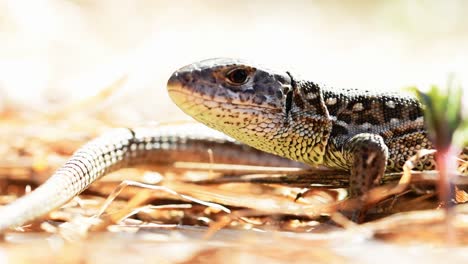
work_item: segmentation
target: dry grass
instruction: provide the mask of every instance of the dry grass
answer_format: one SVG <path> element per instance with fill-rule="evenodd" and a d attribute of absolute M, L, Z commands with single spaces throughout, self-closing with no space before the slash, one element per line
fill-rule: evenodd
<path fill-rule="evenodd" d="M 175 161 L 172 166 L 126 169 L 108 176 L 92 185 L 90 189 L 63 207 L 44 218 L 5 234 L 4 251 L 0 251 L 0 258 L 7 258 L 15 263 L 32 261 L 69 263 L 82 262 L 130 261 L 137 258 L 150 259 L 155 262 L 179 262 L 194 263 L 207 261 L 229 263 L 263 261 L 282 263 L 293 259 L 297 262 L 341 262 L 364 260 L 364 256 L 352 250 L 357 245 L 380 252 L 381 242 L 385 242 L 385 248 L 405 256 L 403 245 L 418 245 L 421 257 L 429 260 L 446 258 L 446 255 L 428 255 L 424 247 L 455 245 L 462 248 L 468 245 L 468 206 L 462 205 L 467 199 L 467 193 L 457 189 L 456 215 L 450 227 L 455 237 L 448 237 L 443 212 L 435 194 L 428 189 L 436 180 L 433 172 L 411 174 L 409 161 L 407 170 L 399 183 L 395 182 L 401 175 L 387 175 L 387 184 L 374 189 L 369 195 L 371 203 L 364 225 L 357 225 L 339 212 L 354 208 L 355 200 L 344 200 L 345 189 L 313 188 L 306 192 L 298 187 L 317 181 L 332 185 L 346 182 L 346 175 L 338 172 L 313 172 L 283 168 L 181 163 Z M 0 126 L 1 155 L 0 170 L 1 205 L 10 202 L 41 183 L 81 145 L 101 132 L 115 125 L 94 115 L 76 115 L 74 110 L 34 116 L 16 110 L 2 112 Z M 97 97 L 66 109 L 88 108 L 106 97 L 108 92 Z M 456 261 L 464 255 L 451 252 L 448 256 Z M 466 178 L 460 178 L 459 185 L 466 186 Z M 334 182 L 327 179 L 341 177 L 342 181 Z M 409 188 L 410 183 L 416 184 L 414 188 Z"/>

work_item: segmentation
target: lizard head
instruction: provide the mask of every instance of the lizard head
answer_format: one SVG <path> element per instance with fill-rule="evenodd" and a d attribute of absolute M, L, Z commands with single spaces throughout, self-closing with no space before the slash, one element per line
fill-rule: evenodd
<path fill-rule="evenodd" d="M 188 65 L 176 71 L 168 81 L 168 89 L 170 97 L 182 110 L 197 120 L 208 125 L 224 131 L 253 125 L 257 126 L 264 121 L 266 125 L 272 122 L 271 118 L 281 119 L 285 109 L 286 94 L 291 90 L 291 77 L 286 73 L 281 73 L 255 66 L 239 60 L 218 58 L 203 61 Z"/>
<path fill-rule="evenodd" d="M 314 163 L 304 159 L 304 153 L 313 152 L 311 148 L 317 147 L 319 134 L 306 127 L 312 125 L 307 118 L 298 101 L 293 99 L 294 93 L 298 93 L 295 88 L 296 84 L 289 72 L 279 72 L 234 59 L 216 58 L 194 63 L 184 67 L 173 73 L 168 82 L 168 92 L 173 101 L 186 113 L 195 119 L 240 141 L 261 150 L 308 163 Z M 307 131 L 316 133 L 307 138 Z"/>
<path fill-rule="evenodd" d="M 231 108 L 249 108 L 258 110 L 269 109 L 275 112 L 284 110 L 284 101 L 286 93 L 291 89 L 291 79 L 288 74 L 276 72 L 246 63 L 239 60 L 218 58 L 206 60 L 188 65 L 176 71 L 171 77 L 168 82 L 168 90 L 171 97 L 177 105 L 188 114 L 195 118 L 204 116 L 216 112 L 216 108 L 225 106 Z M 209 113 L 205 113 L 195 114 L 193 110 L 183 107 L 188 104 L 194 104 L 196 101 L 201 104 L 199 110 L 210 109 Z M 209 119 L 210 123 L 217 119 Z"/>

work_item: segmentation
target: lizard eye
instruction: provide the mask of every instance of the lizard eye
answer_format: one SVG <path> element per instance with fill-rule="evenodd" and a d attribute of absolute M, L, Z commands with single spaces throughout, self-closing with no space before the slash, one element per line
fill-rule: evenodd
<path fill-rule="evenodd" d="M 247 70 L 241 68 L 237 68 L 228 72 L 226 76 L 231 84 L 236 85 L 241 85 L 247 82 L 248 78 L 248 74 Z"/>

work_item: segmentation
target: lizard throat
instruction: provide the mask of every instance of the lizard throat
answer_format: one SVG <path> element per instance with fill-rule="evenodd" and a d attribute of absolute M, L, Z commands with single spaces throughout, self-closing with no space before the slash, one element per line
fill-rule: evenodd
<path fill-rule="evenodd" d="M 265 107 L 241 104 L 235 104 L 222 100 L 212 100 L 202 95 L 192 93 L 189 91 L 180 90 L 183 88 L 170 86 L 168 89 L 172 99 L 185 113 L 191 116 L 196 120 L 210 127 L 220 131 L 246 144 L 258 149 L 312 165 L 318 165 L 322 163 L 323 152 L 327 143 L 322 129 L 327 126 L 317 126 L 317 130 L 308 132 L 309 128 L 304 127 L 303 124 L 311 124 L 316 121 L 308 120 L 308 116 L 289 116 L 290 122 L 285 122 L 284 109 L 269 109 Z"/>

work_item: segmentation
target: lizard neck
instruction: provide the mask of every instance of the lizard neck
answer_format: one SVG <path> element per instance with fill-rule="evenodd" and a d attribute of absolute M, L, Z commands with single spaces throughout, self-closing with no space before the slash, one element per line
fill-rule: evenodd
<path fill-rule="evenodd" d="M 314 166 L 322 165 L 332 128 L 332 123 L 325 104 L 321 88 L 313 82 L 305 81 L 292 81 L 291 87 L 287 92 L 285 108 L 281 110 L 276 110 L 251 106 L 247 107 L 238 105 L 221 105 L 216 110 L 204 111 L 204 116 L 194 116 L 197 120 L 238 140 L 255 148 Z"/>

